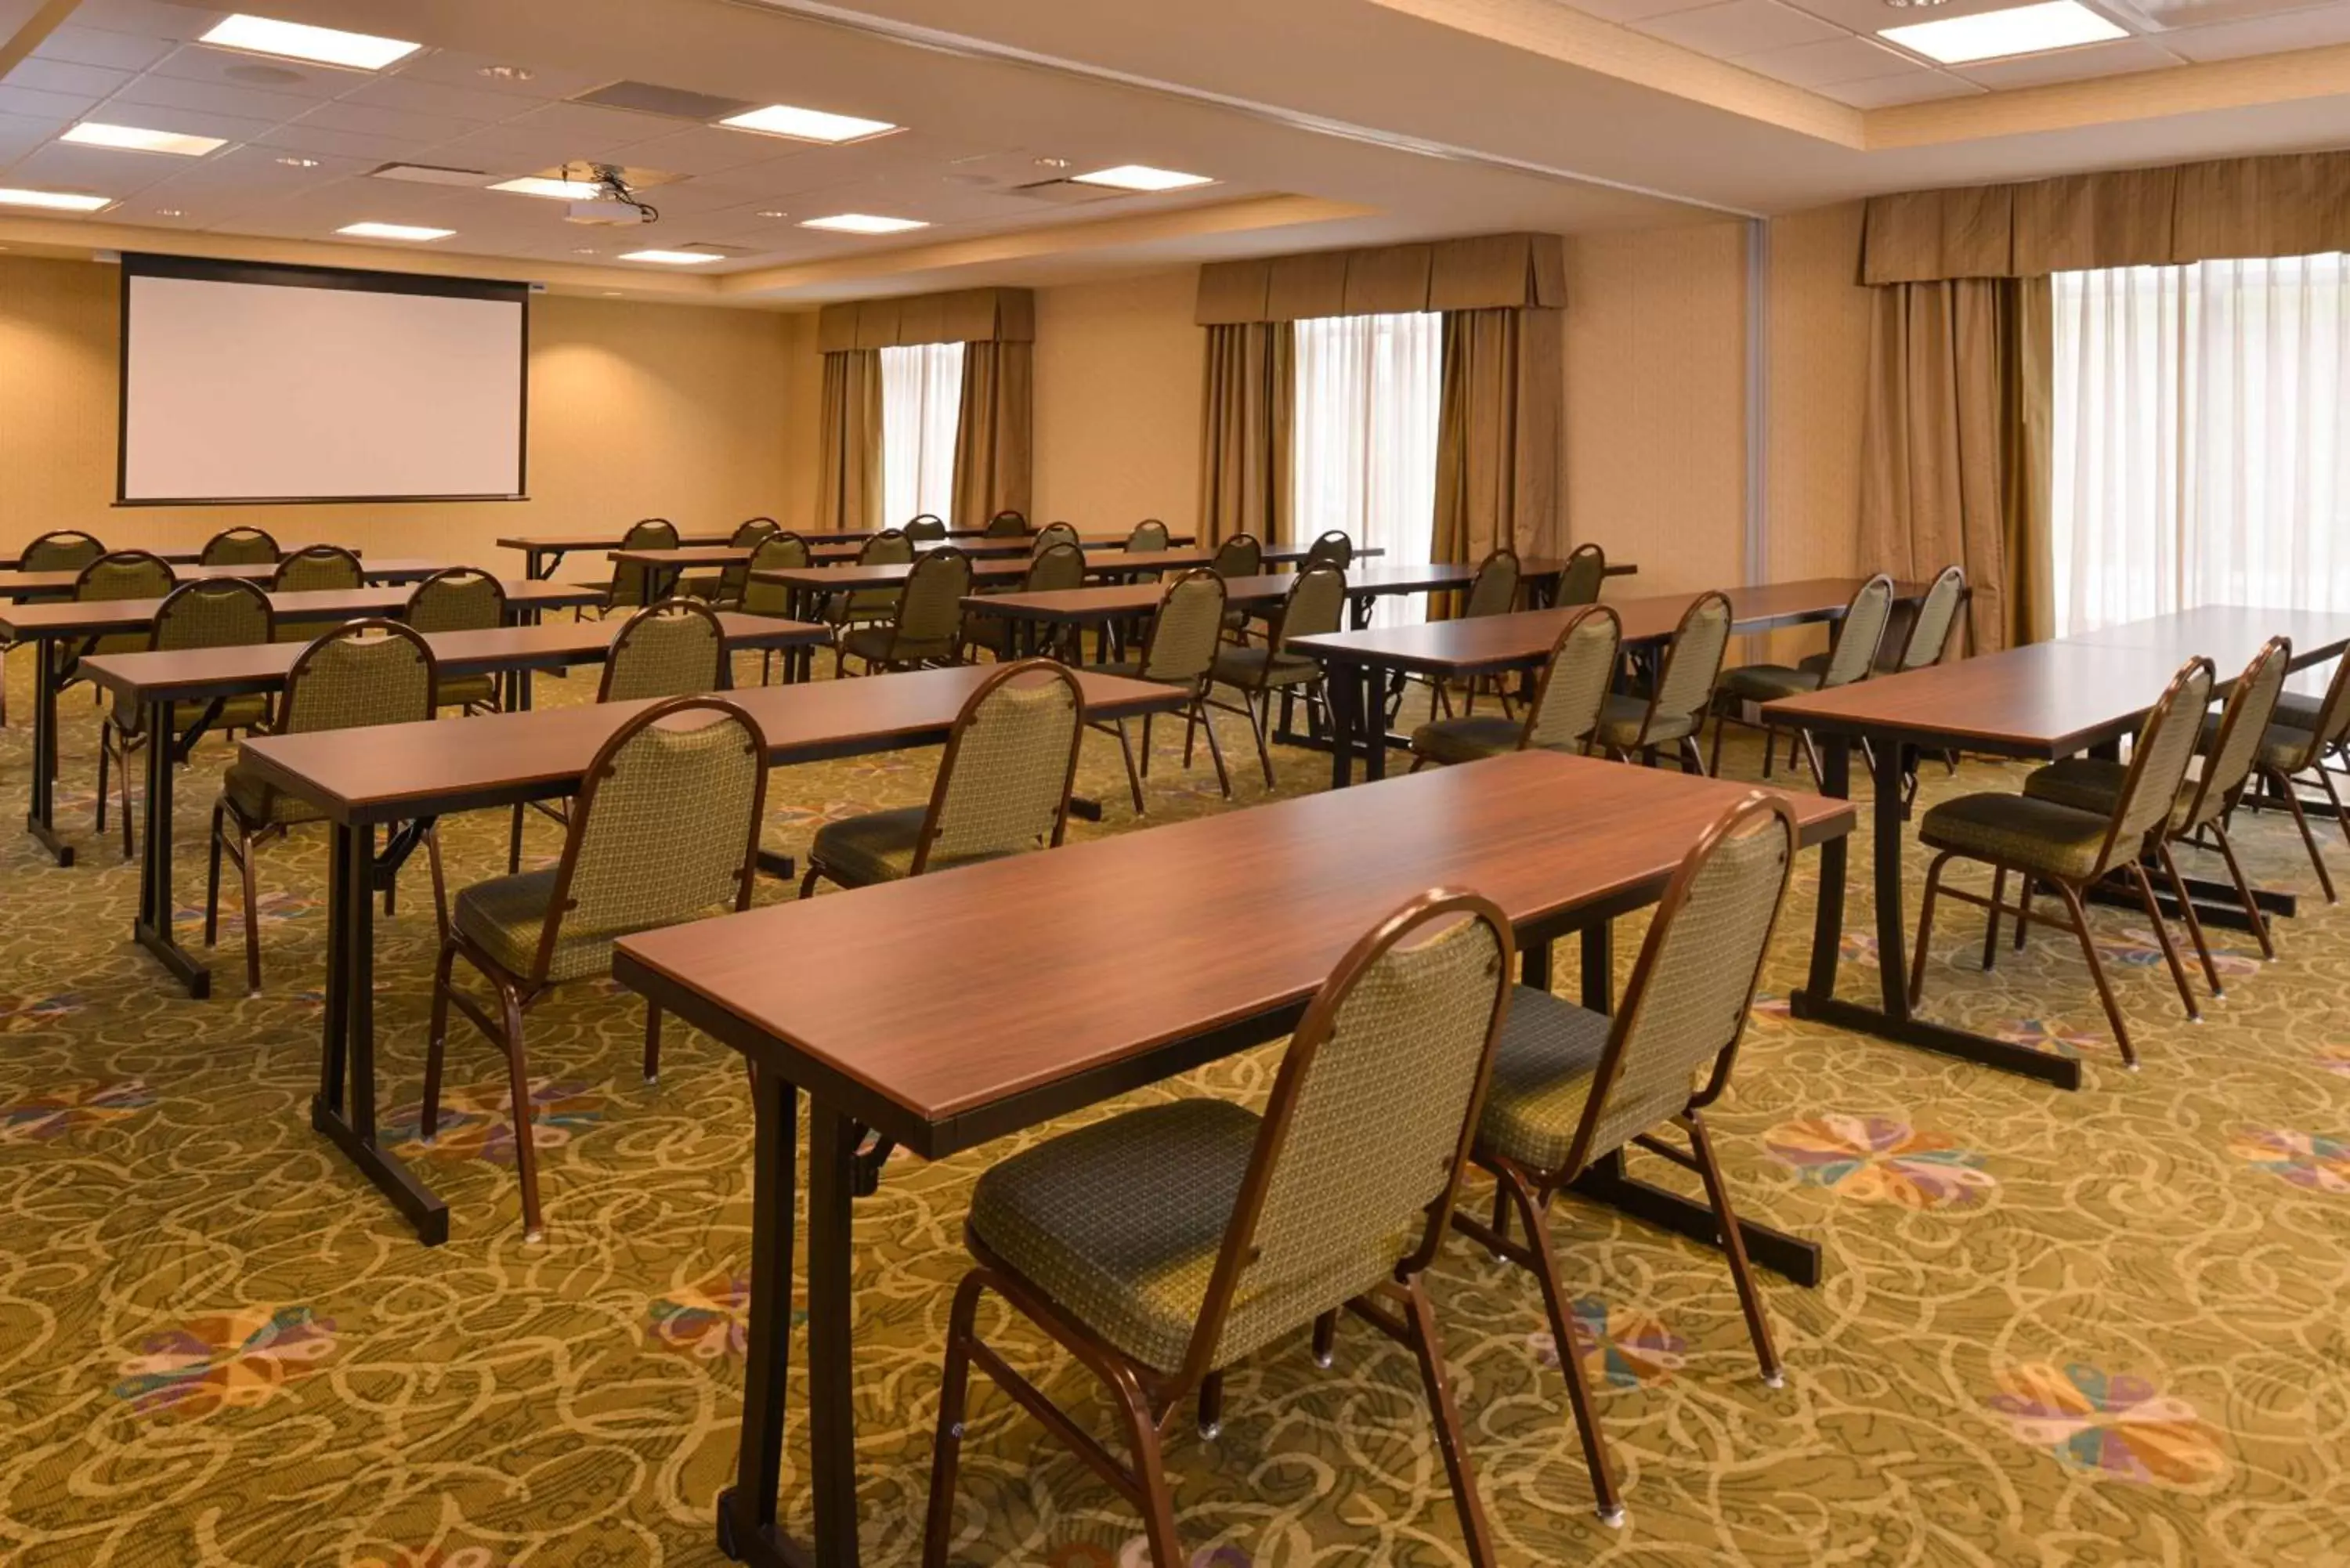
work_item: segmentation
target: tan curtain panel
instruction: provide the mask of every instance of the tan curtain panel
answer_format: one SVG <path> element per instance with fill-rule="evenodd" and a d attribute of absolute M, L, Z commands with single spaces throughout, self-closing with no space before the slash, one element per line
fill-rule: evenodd
<path fill-rule="evenodd" d="M 1269 544 L 1287 543 L 1290 526 L 1294 410 L 1294 334 L 1287 323 L 1245 322 L 1209 326 L 1207 332 L 1201 426 L 1201 463 L 1199 512 L 1201 542 L 1211 547 L 1237 534 L 1248 533 Z"/>
<path fill-rule="evenodd" d="M 963 350 L 960 407 L 952 480 L 953 514 L 962 527 L 979 527 L 1001 510 L 1011 509 L 1027 514 L 1031 504 L 1033 438 L 1033 345 L 1025 341 L 969 341 Z"/>
<path fill-rule="evenodd" d="M 1447 312 L 1443 323 L 1443 358 L 1435 495 L 1434 556 L 1440 562 L 1475 563 L 1499 545 L 1511 545 L 1523 558 L 1564 554 L 1562 485 L 1564 313 L 1552 309 L 1482 309 Z"/>
<path fill-rule="evenodd" d="M 883 483 L 882 401 L 879 352 L 875 348 L 852 348 L 825 353 L 823 358 L 816 528 L 821 532 L 873 531 L 879 527 Z"/>
<path fill-rule="evenodd" d="M 1565 303 L 1564 242 L 1557 234 L 1512 234 L 1439 242 L 1211 264 L 1201 268 L 1195 312 L 1197 323 L 1208 327 L 1354 315 L 1559 306 Z"/>
<path fill-rule="evenodd" d="M 1899 285 L 1880 290 L 1871 335 L 1868 398 L 1865 412 L 1861 532 L 1866 559 L 1898 577 L 1921 581 L 1953 561 L 1965 567 L 1973 593 L 1969 627 L 1974 649 L 1987 652 L 2046 637 L 2054 628 L 2048 529 L 2052 316 L 2048 281 L 2042 279 L 1961 279 Z"/>
<path fill-rule="evenodd" d="M 1862 282 L 1877 286 L 1963 278 L 2033 277 L 2055 271 L 2147 265 L 2181 265 L 2210 259 L 2308 254 L 2350 249 L 2350 150 L 2249 158 L 1877 197 L 1868 202 L 1861 267 Z"/>
<path fill-rule="evenodd" d="M 909 346 L 940 342 L 1033 342 L 1035 336 L 1034 295 L 1029 289 L 983 288 L 923 296 L 827 305 L 819 312 L 818 348 L 827 354 L 848 349 Z"/>

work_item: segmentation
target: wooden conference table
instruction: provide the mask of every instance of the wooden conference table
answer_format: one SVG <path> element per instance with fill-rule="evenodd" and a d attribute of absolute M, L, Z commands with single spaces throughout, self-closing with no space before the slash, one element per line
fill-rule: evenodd
<path fill-rule="evenodd" d="M 1332 744 L 1334 789 L 1347 785 L 1357 752 L 1367 779 L 1385 778 L 1385 751 L 1400 739 L 1387 732 L 1383 692 L 1390 681 L 1408 673 L 1454 680 L 1536 668 L 1547 659 L 1557 638 L 1580 606 L 1295 639 L 1287 645 L 1325 663 L 1336 733 Z M 1731 603 L 1734 630 L 1746 633 L 1841 618 L 1863 578 L 1817 578 L 1726 590 Z M 1627 647 L 1670 639 L 1697 594 L 1677 594 L 1612 602 Z M 1898 584 L 1896 592 L 1904 602 L 1922 596 L 1926 585 Z"/>
<path fill-rule="evenodd" d="M 210 994 L 211 974 L 204 963 L 176 942 L 173 925 L 172 807 L 175 769 L 225 701 L 237 696 L 282 691 L 292 665 L 307 645 L 289 642 L 197 649 L 131 652 L 88 657 L 81 667 L 97 684 L 141 711 L 147 744 L 146 820 L 139 911 L 134 920 L 133 939 L 148 950 L 198 999 Z M 442 680 L 484 674 L 510 675 L 525 692 L 529 673 L 604 662 L 624 622 L 611 620 L 563 622 L 424 635 Z M 829 640 L 829 628 L 748 615 L 720 616 L 727 651 L 809 648 Z M 202 704 L 205 711 L 182 737 L 178 729 L 178 710 Z M 413 840 L 387 857 L 386 873 L 396 872 Z"/>
<path fill-rule="evenodd" d="M 203 546 L 182 546 L 154 547 L 125 545 L 122 549 L 143 549 L 173 566 L 192 566 L 202 562 Z M 0 554 L 0 570 L 15 571 L 22 567 L 22 557 L 19 554 Z M 278 545 L 282 555 L 291 555 L 310 546 L 302 543 Z M 348 548 L 364 558 L 364 553 L 351 546 L 342 546 Z"/>
<path fill-rule="evenodd" d="M 525 576 L 534 578 L 547 578 L 570 551 L 619 551 L 626 543 L 619 534 L 603 531 L 507 536 L 496 540 L 498 546 L 522 551 L 525 557 Z M 1024 555 L 1035 535 L 992 535 L 976 529 L 953 529 L 946 537 L 958 545 L 1001 542 Z M 867 530 L 802 532 L 799 536 L 813 545 L 859 545 L 873 535 Z M 733 527 L 722 530 L 681 530 L 678 535 L 681 547 L 728 546 L 735 533 Z M 1191 543 L 1191 535 L 1170 535 L 1180 543 Z"/>
<path fill-rule="evenodd" d="M 70 597 L 81 573 L 78 571 L 27 571 L 9 569 L 0 571 L 0 598 L 16 601 Z M 415 583 L 445 568 L 446 563 L 420 558 L 385 557 L 361 560 L 363 581 L 378 584 Z M 276 563 L 213 565 L 174 565 L 174 576 L 179 583 L 234 578 L 265 586 L 278 570 Z"/>
<path fill-rule="evenodd" d="M 314 805 L 331 825 L 328 954 L 320 1086 L 311 1120 L 390 1200 L 429 1246 L 447 1239 L 447 1208 L 411 1171 L 377 1145 L 373 1012 L 373 879 L 377 827 L 574 794 L 598 749 L 621 723 L 651 704 L 633 701 L 247 740 L 240 758 L 271 785 Z M 960 667 L 854 680 L 744 689 L 727 693 L 757 724 L 772 763 L 782 765 L 943 743 L 970 692 L 990 673 L 984 667 Z M 1183 699 L 1177 690 L 1120 679 L 1079 675 L 1087 718 L 1107 721 L 1175 710 Z M 772 953 L 768 963 L 780 975 L 804 972 Z M 902 930 L 891 942 L 898 953 L 907 951 Z"/>
<path fill-rule="evenodd" d="M 1905 752 L 1956 750 L 2045 761 L 2111 745 L 2136 731 L 2181 664 L 2199 654 L 2213 659 L 2223 691 L 2271 636 L 2290 637 L 2295 670 L 2324 661 L 2350 649 L 2350 614 L 2212 606 L 2138 621 L 2072 639 L 2037 644 L 1766 704 L 1762 712 L 1772 723 L 1807 730 L 1821 742 L 1824 794 L 1848 796 L 1852 745 L 1867 741 L 1874 759 L 1874 876 L 1880 1002 L 1877 1007 L 1835 997 L 1846 878 L 1846 845 L 1840 840 L 1825 849 L 1809 976 L 1790 1002 L 1795 1014 L 2003 1069 L 2072 1090 L 2081 1084 L 2080 1062 L 1917 1017 L 1908 1002 L 1903 848 Z"/>
<path fill-rule="evenodd" d="M 613 562 L 639 566 L 653 575 L 653 597 L 675 591 L 677 578 L 691 570 L 718 570 L 745 565 L 754 553 L 751 548 L 723 544 L 681 546 L 671 549 L 615 549 L 608 553 Z M 1034 554 L 1035 535 L 951 536 L 942 540 L 913 542 L 912 549 L 919 555 L 951 547 L 979 561 L 1003 557 L 1024 561 Z M 810 559 L 816 566 L 855 566 L 869 541 L 869 535 L 840 539 L 828 538 L 808 542 Z M 1139 565 L 1156 567 L 1164 564 L 1154 552 L 1129 552 L 1124 540 L 1080 541 L 1089 559 L 1131 556 Z M 1268 559 L 1298 559 L 1307 553 L 1301 549 L 1270 553 Z M 1096 569 L 1116 570 L 1114 563 Z"/>
<path fill-rule="evenodd" d="M 1611 1005 L 1611 919 L 1655 902 L 1705 826 L 1749 788 L 1543 752 L 1400 778 L 1379 789 L 1326 793 L 622 940 L 613 967 L 619 980 L 756 1063 L 751 1300 L 743 1422 L 735 1486 L 720 1498 L 720 1544 L 737 1561 L 847 1568 L 858 1561 L 853 1396 L 852 1193 L 871 1190 L 892 1143 L 930 1159 L 959 1152 L 1289 1033 L 1342 953 L 1381 915 L 1431 886 L 1467 887 L 1495 899 L 1517 929 L 1529 983 L 1548 986 L 1551 941 L 1581 931 L 1585 1004 Z M 776 1521 L 793 1286 L 797 1100 L 810 1096 L 807 1308 L 814 1550 L 784 1538 Z M 1705 1243 L 1717 1238 L 1707 1206 L 1627 1175 L 1618 1157 L 1596 1168 L 1577 1190 Z M 1817 1247 L 1748 1220 L 1741 1224 L 1754 1259 L 1808 1285 L 1818 1280 Z M 1806 844 L 1837 840 L 1854 823 L 1847 804 L 1806 794 L 1791 798 Z M 1040 968 L 1006 961 L 1002 922 L 1016 909 L 1024 946 L 1051 959 Z M 1121 910 L 1120 941 L 1098 941 L 1099 911 Z M 1575 832 L 1560 833 L 1559 801 L 1575 801 Z M 920 961 L 908 961 L 907 932 L 922 932 Z M 779 962 L 779 955 L 813 953 L 823 964 Z"/>
<path fill-rule="evenodd" d="M 74 864 L 74 847 L 58 836 L 54 825 L 54 787 L 57 756 L 57 701 L 64 664 L 55 645 L 120 634 L 143 633 L 151 628 L 161 598 L 38 603 L 0 609 L 0 641 L 28 641 L 36 644 L 33 752 L 26 828 L 63 867 Z M 406 587 L 389 585 L 360 589 L 273 593 L 267 596 L 279 623 L 335 623 L 365 617 L 398 615 L 410 597 Z M 504 582 L 509 617 L 518 621 L 534 620 L 542 610 L 598 604 L 601 595 L 585 586 L 531 581 Z"/>

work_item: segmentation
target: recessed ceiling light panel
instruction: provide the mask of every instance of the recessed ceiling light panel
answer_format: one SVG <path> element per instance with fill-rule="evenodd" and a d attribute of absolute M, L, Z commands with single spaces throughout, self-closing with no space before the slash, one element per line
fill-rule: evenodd
<path fill-rule="evenodd" d="M 72 127 L 59 137 L 65 142 L 109 149 L 201 157 L 226 144 L 224 139 L 115 125 L 86 120 Z"/>
<path fill-rule="evenodd" d="M 654 249 L 648 249 L 622 254 L 618 259 L 671 265 L 691 265 L 706 264 L 722 258 L 714 254 Z"/>
<path fill-rule="evenodd" d="M 202 36 L 200 42 L 225 48 L 366 70 L 378 70 L 408 56 L 422 47 L 416 43 L 239 14 L 232 15 Z"/>
<path fill-rule="evenodd" d="M 409 242 L 428 242 L 450 237 L 455 231 L 441 228 L 377 222 L 359 222 L 341 227 L 336 233 L 352 237 Z"/>
<path fill-rule="evenodd" d="M 805 220 L 799 226 L 827 231 L 862 234 L 888 234 L 915 230 L 929 226 L 926 222 L 901 218 L 852 213 Z"/>
<path fill-rule="evenodd" d="M 114 198 L 97 195 L 10 188 L 0 188 L 0 205 L 16 206 L 70 212 L 91 213 L 102 210 L 113 204 Z"/>
<path fill-rule="evenodd" d="M 490 185 L 490 190 L 548 198 L 573 201 L 590 201 L 599 199 L 604 193 L 604 187 L 594 182 L 567 180 L 548 177 L 531 176 L 509 180 Z"/>
<path fill-rule="evenodd" d="M 1879 29 L 1879 37 L 1941 64 L 1957 65 L 2055 50 L 2129 36 L 2126 29 L 2074 0 L 2049 0 L 2040 4 Z"/>
<path fill-rule="evenodd" d="M 868 139 L 901 129 L 889 122 L 785 105 L 772 105 L 721 119 L 723 126 L 795 140 L 837 144 Z"/>
<path fill-rule="evenodd" d="M 1214 182 L 1211 177 L 1136 164 L 1113 167 L 1071 177 L 1077 182 L 1129 191 L 1150 192 L 1184 189 Z"/>

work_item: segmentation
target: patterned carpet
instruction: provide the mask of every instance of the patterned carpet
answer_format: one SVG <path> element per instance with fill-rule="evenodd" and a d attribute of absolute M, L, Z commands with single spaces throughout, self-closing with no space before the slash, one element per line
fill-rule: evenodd
<path fill-rule="evenodd" d="M 1789 1020 L 1767 1000 L 1717 1127 L 1743 1210 L 1825 1243 L 1829 1277 L 1815 1293 L 1765 1282 L 1789 1386 L 1762 1386 L 1718 1257 L 1572 1203 L 1556 1226 L 1631 1515 L 1620 1532 L 1598 1524 L 1532 1282 L 1453 1243 L 1433 1289 L 1505 1562 L 1673 1564 L 2345 1563 L 2350 1545 L 2350 918 L 2312 900 L 2268 967 L 2244 937 L 2225 941 L 2230 997 L 2187 1027 L 2140 919 L 2098 913 L 2147 1068 L 2121 1073 L 2079 958 L 2049 935 L 1987 977 L 1973 967 L 1981 924 L 1956 909 L 1936 941 L 1930 1012 L 2086 1061 L 2077 1095 Z M 539 1009 L 529 1026 L 551 1240 L 523 1244 L 499 1062 L 477 1038 L 452 1040 L 456 1128 L 414 1158 L 452 1206 L 452 1241 L 428 1252 L 305 1123 L 317 1051 L 324 863 L 317 829 L 264 851 L 265 992 L 236 995 L 234 919 L 223 930 L 220 997 L 192 1004 L 127 940 L 137 874 L 88 830 L 97 713 L 69 696 L 61 821 L 82 840 L 85 865 L 59 871 L 16 833 L 0 838 L 0 1561 L 23 1567 L 317 1563 L 412 1568 L 714 1564 L 711 1504 L 733 1459 L 748 1227 L 748 1106 L 733 1054 L 674 1026 L 658 1088 L 636 1075 L 639 1012 L 611 987 L 584 983 Z M 1236 1371 L 1219 1441 L 1180 1436 L 1170 1454 L 1192 1568 L 1462 1562 L 1452 1508 L 1408 1356 L 1355 1325 L 1323 1374 L 1298 1342 Z M 915 1561 L 941 1338 L 970 1182 L 1007 1144 L 931 1167 L 901 1157 L 858 1215 L 859 1388 L 868 1563 Z M 1138 1521 L 983 1383 L 965 1453 L 959 1562 L 1140 1568 Z M 380 1020 L 392 1120 L 412 1127 L 429 992 L 432 922 L 421 867 L 380 935 Z M 778 772 L 768 841 L 795 852 L 826 818 L 924 798 L 936 757 L 928 751 Z M 182 793 L 181 922 L 194 941 L 203 825 L 226 750 L 208 743 Z M 2291 827 L 2270 817 L 2242 832 L 2256 877 L 2314 892 Z M 1232 809 L 1162 750 L 1152 820 Z M 460 882 L 499 868 L 503 817 L 445 825 Z M 1265 1050 L 1157 1091 L 1259 1096 L 1278 1058 Z M 1782 998 L 1801 970 L 1813 857 L 1764 982 Z M 1114 748 L 1094 740 L 1081 782 L 1129 830 Z M 0 788 L 21 799 L 28 753 L 20 656 Z M 1080 1372 L 1014 1334 L 1021 1363 L 1098 1416 Z M 1974 763 L 1926 793 L 2016 785 L 2020 769 Z M 1319 786 L 1321 758 L 1282 755 L 1284 794 Z M 1845 986 L 1874 985 L 1872 942 L 1852 936 Z M 551 702 L 593 694 L 577 680 L 542 687 Z"/>

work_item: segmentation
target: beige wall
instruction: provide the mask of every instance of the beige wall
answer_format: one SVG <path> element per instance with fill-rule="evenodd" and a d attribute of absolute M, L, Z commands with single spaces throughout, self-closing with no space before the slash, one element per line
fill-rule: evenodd
<path fill-rule="evenodd" d="M 813 317 L 544 296 L 533 303 L 528 455 L 532 500 L 515 503 L 115 508 L 120 269 L 88 262 L 0 257 L 0 549 L 52 527 L 82 527 L 114 545 L 193 546 L 222 527 L 254 523 L 287 543 L 334 540 L 379 555 L 418 555 L 520 573 L 520 556 L 494 545 L 500 535 L 622 527 L 639 515 L 664 514 L 687 526 L 723 528 L 759 512 L 803 523 L 811 508 L 814 398 L 787 347 L 801 337 L 813 343 Z M 599 563 L 577 556 L 566 575 L 594 576 Z"/>
<path fill-rule="evenodd" d="M 1039 289 L 1036 293 L 1035 521 L 1069 520 L 1087 535 L 1120 535 L 1144 516 L 1159 516 L 1178 532 L 1192 532 L 1197 523 L 1200 405 L 1205 336 L 1193 319 L 1197 272 L 1188 269 L 1104 283 Z"/>
<path fill-rule="evenodd" d="M 1768 576 L 1778 579 L 1846 574 L 1858 570 L 1859 459 L 1872 292 L 1856 283 L 1863 206 L 1851 202 L 1773 220 L 1770 227 L 1770 285 L 1767 302 Z"/>

